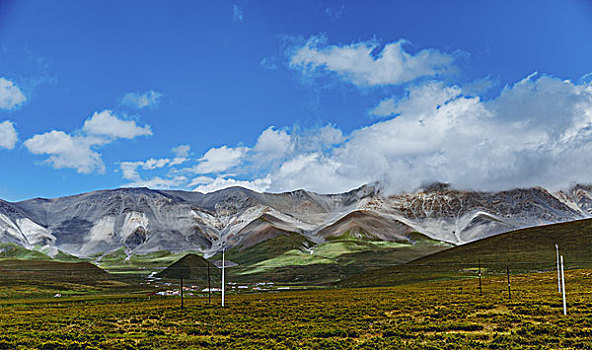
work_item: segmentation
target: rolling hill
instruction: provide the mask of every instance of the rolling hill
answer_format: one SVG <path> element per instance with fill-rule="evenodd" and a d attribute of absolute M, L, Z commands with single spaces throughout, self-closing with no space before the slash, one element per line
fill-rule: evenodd
<path fill-rule="evenodd" d="M 552 270 L 556 268 L 556 257 L 555 244 L 559 244 L 561 253 L 564 257 L 566 268 L 592 268 L 592 219 L 586 219 L 572 222 L 555 224 L 516 230 L 445 250 L 413 260 L 403 265 L 384 267 L 367 274 L 354 276 L 340 282 L 339 286 L 384 286 L 428 280 L 475 277 L 480 264 L 483 273 L 492 274 L 505 274 L 507 266 L 512 273 L 526 273 Z"/>
<path fill-rule="evenodd" d="M 219 269 L 214 265 L 204 258 L 194 254 L 188 254 L 183 257 L 156 275 L 156 277 L 172 280 L 179 280 L 181 277 L 185 280 L 197 283 L 207 284 L 208 280 L 208 267 L 210 270 L 210 275 L 211 283 L 218 283 L 219 279 L 218 272 Z"/>
<path fill-rule="evenodd" d="M 50 297 L 57 293 L 68 295 L 125 291 L 133 290 L 136 280 L 131 284 L 127 281 L 110 274 L 89 262 L 63 262 L 45 259 L 0 259 L 0 299 L 15 296 L 35 296 Z"/>

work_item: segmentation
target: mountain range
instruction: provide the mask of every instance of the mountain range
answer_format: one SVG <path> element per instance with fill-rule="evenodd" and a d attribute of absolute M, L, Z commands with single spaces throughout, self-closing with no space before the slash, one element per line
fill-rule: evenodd
<path fill-rule="evenodd" d="M 61 252 L 81 257 L 97 256 L 124 248 L 126 255 L 142 254 L 163 250 L 174 252 L 191 251 L 211 256 L 221 251 L 223 247 L 244 249 L 284 235 L 303 237 L 307 245 L 319 244 L 344 235 L 366 240 L 412 243 L 418 233 L 438 241 L 459 245 L 520 228 L 592 217 L 592 186 L 577 185 L 566 191 L 551 192 L 539 187 L 495 192 L 460 191 L 443 184 L 434 184 L 408 194 L 385 195 L 378 184 L 369 184 L 345 193 L 333 194 L 320 194 L 303 190 L 281 193 L 261 193 L 238 187 L 232 187 L 210 193 L 132 188 L 105 190 L 52 199 L 37 198 L 18 202 L 0 201 L 0 242 L 12 243 L 53 256 Z"/>

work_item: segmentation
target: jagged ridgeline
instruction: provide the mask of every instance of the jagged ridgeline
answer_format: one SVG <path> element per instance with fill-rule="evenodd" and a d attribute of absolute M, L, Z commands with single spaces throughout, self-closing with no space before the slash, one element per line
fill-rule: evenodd
<path fill-rule="evenodd" d="M 129 188 L 99 191 L 53 199 L 38 198 L 15 203 L 0 201 L 0 242 L 12 243 L 54 257 L 66 254 L 92 259 L 122 250 L 124 258 L 162 251 L 174 253 L 191 252 L 211 256 L 221 252 L 223 241 L 231 253 L 245 253 L 254 247 L 265 253 L 267 260 L 288 250 L 308 251 L 314 257 L 322 246 L 344 236 L 357 239 L 406 244 L 414 244 L 413 234 L 418 233 L 436 242 L 459 245 L 520 228 L 588 218 L 592 209 L 592 187 L 578 185 L 568 191 L 553 193 L 541 188 L 520 189 L 497 192 L 472 192 L 455 190 L 443 185 L 428 186 L 413 193 L 390 195 L 381 190 L 379 185 L 373 184 L 340 194 L 320 194 L 302 190 L 283 193 L 259 193 L 236 186 L 208 194 L 195 192 L 150 190 L 146 188 Z M 260 244 L 270 240 L 280 242 L 286 247 L 273 249 Z"/>
<path fill-rule="evenodd" d="M 185 280 L 197 283 L 207 284 L 208 280 L 208 267 L 210 274 L 210 280 L 212 283 L 217 282 L 220 280 L 218 268 L 210 262 L 202 257 L 195 254 L 188 254 L 183 257 L 156 275 L 156 277 L 178 280 L 182 277 Z"/>

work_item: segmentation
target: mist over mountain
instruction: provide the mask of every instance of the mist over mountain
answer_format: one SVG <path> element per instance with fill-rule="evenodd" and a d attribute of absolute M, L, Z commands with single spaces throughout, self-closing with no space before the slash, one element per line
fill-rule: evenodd
<path fill-rule="evenodd" d="M 232 187 L 207 194 L 196 192 L 153 190 L 146 188 L 125 188 L 99 191 L 52 199 L 37 198 L 13 203 L 0 200 L 0 241 L 15 243 L 30 249 L 34 248 L 52 255 L 62 251 L 82 258 L 113 251 L 123 247 L 128 255 L 163 250 L 174 252 L 193 251 L 210 256 L 221 250 L 223 243 L 228 247 L 248 247 L 281 235 L 294 234 L 301 235 L 311 242 L 318 243 L 347 234 L 366 239 L 400 242 L 412 241 L 410 233 L 419 232 L 433 239 L 455 244 L 461 244 L 519 228 L 592 217 L 592 186 L 576 185 L 567 191 L 552 193 L 540 187 L 496 192 L 479 192 L 459 191 L 442 184 L 427 186 L 413 193 L 394 195 L 383 195 L 378 184 L 370 184 L 345 193 L 331 194 L 320 194 L 303 190 L 281 193 L 260 193 L 240 187 Z"/>

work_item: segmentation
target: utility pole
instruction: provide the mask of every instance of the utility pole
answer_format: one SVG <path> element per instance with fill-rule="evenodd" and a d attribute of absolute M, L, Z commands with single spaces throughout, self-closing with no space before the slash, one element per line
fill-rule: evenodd
<path fill-rule="evenodd" d="M 180 276 L 180 287 L 181 305 L 181 310 L 185 309 L 184 308 L 184 294 L 183 288 L 184 290 L 183 282 L 183 278 L 181 274 Z"/>
<path fill-rule="evenodd" d="M 566 315 L 567 315 L 566 297 L 565 290 L 565 281 L 564 268 L 563 255 L 560 256 L 561 270 L 561 289 L 562 293 L 563 309 L 563 314 Z"/>
<path fill-rule="evenodd" d="M 480 296 L 482 296 L 482 283 L 481 279 L 482 275 L 481 270 L 481 264 L 479 259 L 478 265 L 478 269 L 479 283 L 479 288 Z"/>
<path fill-rule="evenodd" d="M 510 301 L 511 299 L 511 286 L 510 281 L 509 266 L 507 266 L 507 279 L 508 293 L 508 297 Z"/>
<path fill-rule="evenodd" d="M 211 291 L 210 274 L 210 268 L 208 260 L 207 262 L 207 269 L 208 287 L 208 304 L 212 303 L 211 302 Z"/>
<path fill-rule="evenodd" d="M 222 295 L 221 302 L 221 306 L 224 307 L 225 305 L 225 243 L 223 243 L 222 260 L 222 273 L 221 280 L 222 278 L 221 285 L 221 297 Z"/>
<path fill-rule="evenodd" d="M 558 285 L 558 292 L 561 293 L 562 289 L 561 284 L 560 265 L 560 261 L 559 248 L 558 244 L 555 244 L 556 252 L 557 267 Z"/>

